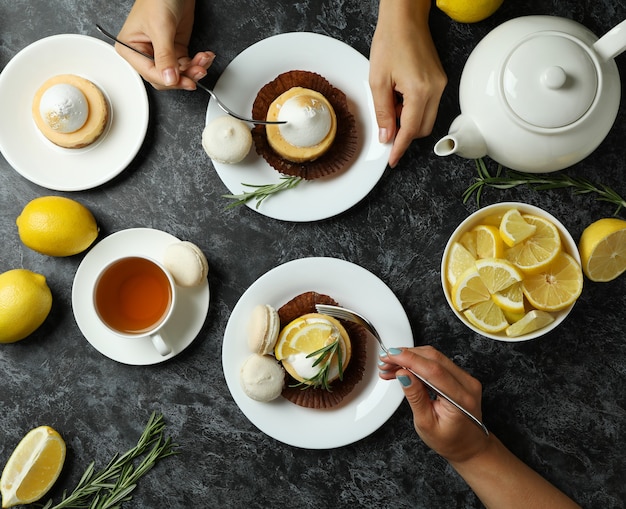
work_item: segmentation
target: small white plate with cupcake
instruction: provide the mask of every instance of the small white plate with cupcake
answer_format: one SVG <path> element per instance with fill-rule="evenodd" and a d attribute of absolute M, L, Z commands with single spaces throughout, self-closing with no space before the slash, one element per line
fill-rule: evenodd
<path fill-rule="evenodd" d="M 307 449 L 327 449 L 341 447 L 363 439 L 375 431 L 391 417 L 403 400 L 403 392 L 398 382 L 381 380 L 378 373 L 379 346 L 373 337 L 367 336 L 366 356 L 362 378 L 338 404 L 323 409 L 306 407 L 288 400 L 282 395 L 268 402 L 263 402 L 250 398 L 243 389 L 241 378 L 241 368 L 252 355 L 248 342 L 250 320 L 259 305 L 270 305 L 277 310 L 298 295 L 313 292 L 329 296 L 340 305 L 361 313 L 371 321 L 389 346 L 413 346 L 413 336 L 408 318 L 401 304 L 388 286 L 376 276 L 356 264 L 335 258 L 314 257 L 294 260 L 278 266 L 263 275 L 246 290 L 233 309 L 225 330 L 222 352 L 223 369 L 227 384 L 235 402 L 247 418 L 260 430 L 271 437 L 286 444 Z"/>
<path fill-rule="evenodd" d="M 355 123 L 356 146 L 353 154 L 340 170 L 329 175 L 302 181 L 296 187 L 271 195 L 260 203 L 252 199 L 245 204 L 259 213 L 276 219 L 295 222 L 317 221 L 338 215 L 361 201 L 374 187 L 382 176 L 387 166 L 391 145 L 379 143 L 372 97 L 368 81 L 369 65 L 368 59 L 346 44 L 330 37 L 314 33 L 299 32 L 281 34 L 259 41 L 242 52 L 229 63 L 215 84 L 214 91 L 229 108 L 244 116 L 250 116 L 259 92 L 280 76 L 292 71 L 316 73 L 346 95 L 348 111 L 353 115 Z M 256 186 L 280 183 L 283 174 L 257 153 L 257 138 L 244 160 L 234 164 L 227 164 L 213 159 L 213 166 L 231 195 L 238 195 L 250 191 Z M 212 99 L 208 106 L 206 117 L 207 124 L 225 114 Z M 340 154 L 342 141 L 337 137 L 334 144 L 335 153 Z"/>
<path fill-rule="evenodd" d="M 11 120 L 0 123 L 0 150 L 11 166 L 25 178 L 45 188 L 62 191 L 78 191 L 96 187 L 112 179 L 124 170 L 138 153 L 147 132 L 149 113 L 148 99 L 144 83 L 134 69 L 116 53 L 111 45 L 93 37 L 75 34 L 61 34 L 40 39 L 18 52 L 9 62 L 0 75 L 0 108 L 4 117 Z M 81 113 L 85 117 L 78 127 L 74 124 Z M 100 122 L 99 126 L 90 125 L 97 116 Z M 66 122 L 68 116 L 73 116 L 74 121 Z"/>

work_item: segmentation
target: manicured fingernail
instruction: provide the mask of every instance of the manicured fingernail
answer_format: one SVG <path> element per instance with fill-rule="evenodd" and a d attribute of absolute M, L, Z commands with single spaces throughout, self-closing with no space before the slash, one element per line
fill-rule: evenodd
<path fill-rule="evenodd" d="M 386 362 L 380 359 L 378 361 L 378 365 L 381 366 L 385 365 L 386 363 Z"/>
<path fill-rule="evenodd" d="M 197 72 L 193 77 L 194 81 L 198 81 L 206 76 L 208 74 L 205 72 Z"/>
<path fill-rule="evenodd" d="M 399 382 L 400 382 L 402 386 L 407 387 L 411 385 L 411 380 L 408 376 L 404 375 L 400 375 L 396 377 Z"/>
<path fill-rule="evenodd" d="M 165 86 L 171 86 L 177 83 L 177 78 L 175 70 L 171 68 L 168 68 L 163 70 L 162 75 L 164 82 Z"/>
<path fill-rule="evenodd" d="M 387 143 L 389 140 L 388 128 L 380 128 L 379 131 L 379 142 L 385 144 L 383 143 Z"/>
<path fill-rule="evenodd" d="M 394 355 L 398 355 L 402 353 L 402 350 L 397 348 L 389 348 L 389 354 Z"/>

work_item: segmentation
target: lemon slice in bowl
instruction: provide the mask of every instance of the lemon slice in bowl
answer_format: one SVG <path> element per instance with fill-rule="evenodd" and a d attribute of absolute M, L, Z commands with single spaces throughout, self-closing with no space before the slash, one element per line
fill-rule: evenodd
<path fill-rule="evenodd" d="M 564 309 L 573 304 L 582 292 L 583 284 L 582 269 L 576 260 L 567 253 L 561 252 L 552 263 L 540 272 L 525 276 L 522 285 L 524 294 L 531 305 L 538 310 L 547 311 L 558 311 Z"/>
<path fill-rule="evenodd" d="M 465 271 L 457 280 L 451 290 L 451 300 L 453 305 L 457 311 L 461 311 L 475 304 L 491 300 L 490 293 L 481 278 L 476 267 L 474 266 Z"/>
<path fill-rule="evenodd" d="M 475 304 L 468 308 L 463 313 L 467 320 L 476 327 L 485 332 L 492 333 L 497 333 L 506 329 L 510 325 L 502 310 L 491 300 Z"/>
<path fill-rule="evenodd" d="M 446 276 L 449 284 L 453 286 L 459 276 L 465 272 L 468 269 L 474 266 L 475 258 L 468 249 L 466 249 L 460 242 L 456 242 L 451 245 L 447 266 Z"/>
<path fill-rule="evenodd" d="M 524 220 L 536 228 L 535 233 L 529 237 L 508 249 L 504 253 L 506 259 L 511 262 L 526 273 L 535 273 L 540 271 L 551 263 L 561 251 L 561 239 L 557 227 L 550 221 L 541 217 L 527 214 L 523 215 Z"/>
<path fill-rule="evenodd" d="M 522 275 L 518 269 L 511 263 L 503 259 L 492 258 L 478 259 L 475 263 L 476 268 L 483 282 L 491 294 L 502 291 L 514 284 L 522 280 Z"/>
<path fill-rule="evenodd" d="M 531 310 L 519 320 L 505 329 L 505 331 L 508 337 L 517 337 L 534 332 L 545 327 L 555 321 L 554 316 L 546 312 L 538 310 Z"/>
<path fill-rule="evenodd" d="M 502 239 L 507 246 L 511 247 L 525 240 L 534 234 L 537 228 L 537 226 L 526 221 L 518 209 L 513 208 L 508 210 L 503 216 L 499 226 L 499 232 Z"/>
<path fill-rule="evenodd" d="M 516 282 L 503 290 L 492 294 L 491 297 L 494 302 L 504 311 L 508 321 L 513 322 L 519 320 L 519 314 L 523 314 L 525 309 L 524 304 L 524 297 L 521 282 Z"/>
<path fill-rule="evenodd" d="M 4 508 L 31 503 L 40 499 L 47 493 L 57 479 L 62 469 L 66 453 L 66 445 L 59 433 L 49 426 L 40 426 L 27 433 L 19 443 L 7 461 L 0 480 L 0 491 L 2 495 L 2 507 Z"/>
<path fill-rule="evenodd" d="M 491 225 L 481 224 L 473 228 L 476 235 L 476 250 L 477 258 L 502 258 L 504 251 L 504 244 L 500 236 L 498 227 Z"/>
<path fill-rule="evenodd" d="M 583 230 L 579 243 L 579 250 L 582 262 L 582 268 L 585 274 L 593 282 L 605 282 L 613 280 L 626 271 L 626 221 L 616 218 L 604 218 L 593 223 Z"/>

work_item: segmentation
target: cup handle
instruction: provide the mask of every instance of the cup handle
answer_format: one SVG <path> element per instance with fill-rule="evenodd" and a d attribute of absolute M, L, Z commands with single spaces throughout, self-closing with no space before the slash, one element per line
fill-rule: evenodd
<path fill-rule="evenodd" d="M 152 343 L 160 355 L 165 356 L 171 353 L 172 351 L 165 341 L 161 333 L 157 332 L 150 336 Z"/>

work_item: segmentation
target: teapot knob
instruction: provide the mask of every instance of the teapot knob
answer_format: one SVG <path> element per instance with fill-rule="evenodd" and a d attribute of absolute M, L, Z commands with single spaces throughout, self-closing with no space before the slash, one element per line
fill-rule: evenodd
<path fill-rule="evenodd" d="M 546 69 L 545 69 L 540 78 L 542 84 L 548 88 L 553 90 L 560 89 L 565 83 L 567 79 L 567 75 L 562 67 L 556 66 L 552 66 Z"/>

